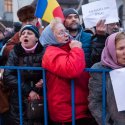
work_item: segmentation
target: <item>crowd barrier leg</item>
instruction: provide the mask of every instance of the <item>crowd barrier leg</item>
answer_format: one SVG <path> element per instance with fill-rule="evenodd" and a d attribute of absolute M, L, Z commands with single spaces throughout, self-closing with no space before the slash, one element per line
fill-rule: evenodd
<path fill-rule="evenodd" d="M 3 125 L 3 121 L 1 113 L 0 116 L 0 125 Z"/>
<path fill-rule="evenodd" d="M 2 120 L 1 115 L 0 116 L 0 125 L 2 125 L 2 122 L 1 124 Z"/>

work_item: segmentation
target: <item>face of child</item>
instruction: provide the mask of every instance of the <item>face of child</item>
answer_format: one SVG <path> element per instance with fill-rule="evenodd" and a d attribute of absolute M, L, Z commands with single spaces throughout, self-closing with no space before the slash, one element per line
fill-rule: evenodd
<path fill-rule="evenodd" d="M 29 49 L 35 46 L 35 45 L 38 40 L 38 38 L 36 38 L 35 34 L 33 34 L 35 33 L 30 30 L 25 30 L 21 33 L 20 40 L 20 41 L 22 45 L 23 46 L 28 49 Z"/>

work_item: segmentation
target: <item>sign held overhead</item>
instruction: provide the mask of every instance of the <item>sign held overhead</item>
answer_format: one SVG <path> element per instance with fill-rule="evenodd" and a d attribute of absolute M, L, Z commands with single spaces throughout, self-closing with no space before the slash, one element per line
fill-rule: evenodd
<path fill-rule="evenodd" d="M 116 4 L 116 0 L 107 0 L 106 2 L 103 0 L 99 0 L 101 1 L 97 1 L 93 2 L 83 5 L 82 6 L 83 20 L 86 28 L 91 28 L 95 26 L 96 26 L 97 22 L 102 19 L 105 19 L 106 20 L 106 24 L 118 22 L 119 21 L 118 12 Z"/>

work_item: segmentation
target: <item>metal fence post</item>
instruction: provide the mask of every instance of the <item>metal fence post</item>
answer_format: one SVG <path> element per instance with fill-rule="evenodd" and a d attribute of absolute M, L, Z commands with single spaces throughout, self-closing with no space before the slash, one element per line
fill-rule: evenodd
<path fill-rule="evenodd" d="M 17 71 L 18 75 L 18 91 L 19 101 L 19 105 L 20 109 L 19 107 L 20 119 L 20 125 L 23 125 L 23 121 L 22 110 L 22 98 L 21 85 L 21 76 L 19 68 Z"/>
<path fill-rule="evenodd" d="M 46 89 L 46 73 L 44 69 L 43 70 L 43 88 L 44 102 L 44 125 L 48 125 L 48 115 L 47 106 L 47 102 Z"/>
<path fill-rule="evenodd" d="M 71 80 L 71 96 L 72 110 L 72 125 L 75 125 L 75 87 L 74 80 Z"/>
<path fill-rule="evenodd" d="M 105 125 L 106 113 L 106 72 L 104 70 L 102 73 L 102 125 Z"/>

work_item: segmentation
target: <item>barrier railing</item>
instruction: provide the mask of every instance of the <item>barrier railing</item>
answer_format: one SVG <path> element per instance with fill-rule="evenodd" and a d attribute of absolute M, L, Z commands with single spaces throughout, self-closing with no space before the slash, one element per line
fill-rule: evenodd
<path fill-rule="evenodd" d="M 45 70 L 41 67 L 27 67 L 13 66 L 0 66 L 0 69 L 6 69 L 17 70 L 18 78 L 18 93 L 19 101 L 19 105 L 20 109 L 19 107 L 20 119 L 20 125 L 23 125 L 23 121 L 22 110 L 22 99 L 21 84 L 21 76 L 20 71 L 23 70 L 40 70 L 44 72 L 41 74 L 41 78 L 43 79 L 43 87 L 44 85 L 43 89 L 44 103 L 44 125 L 48 125 L 48 116 L 47 112 L 48 114 L 47 107 L 47 102 L 46 98 L 47 100 L 46 93 L 46 86 L 45 82 L 46 84 Z M 2 125 L 2 123 L 0 124 L 1 125 Z"/>
<path fill-rule="evenodd" d="M 106 73 L 107 73 L 112 70 L 108 69 L 94 69 L 86 68 L 85 71 L 90 72 L 97 72 L 102 73 L 102 125 L 105 125 L 106 113 Z M 97 82 L 97 84 L 98 84 L 98 83 Z"/>
<path fill-rule="evenodd" d="M 44 125 L 48 125 L 48 117 L 47 104 L 46 89 L 46 80 L 45 69 L 44 69 L 41 67 L 27 67 L 11 66 L 0 66 L 0 69 L 3 69 L 1 68 L 6 69 L 17 70 L 18 78 L 18 89 L 19 105 L 20 121 L 20 125 L 23 125 L 22 107 L 22 99 L 21 84 L 21 76 L 20 71 L 23 70 L 41 70 L 43 73 L 42 72 L 41 77 L 43 80 L 43 89 L 44 105 Z M 106 111 L 106 73 L 110 71 L 111 70 L 105 69 L 92 69 L 86 68 L 85 71 L 88 72 L 98 72 L 102 73 L 102 96 L 103 94 L 102 99 L 102 125 L 105 125 Z M 75 102 L 74 104 L 75 100 L 74 87 L 74 82 L 72 79 L 71 84 L 71 96 L 72 94 L 71 98 L 72 102 L 71 101 L 72 105 L 72 125 L 75 125 Z M 0 116 L 0 125 L 4 125 L 2 123 L 2 119 Z"/>

